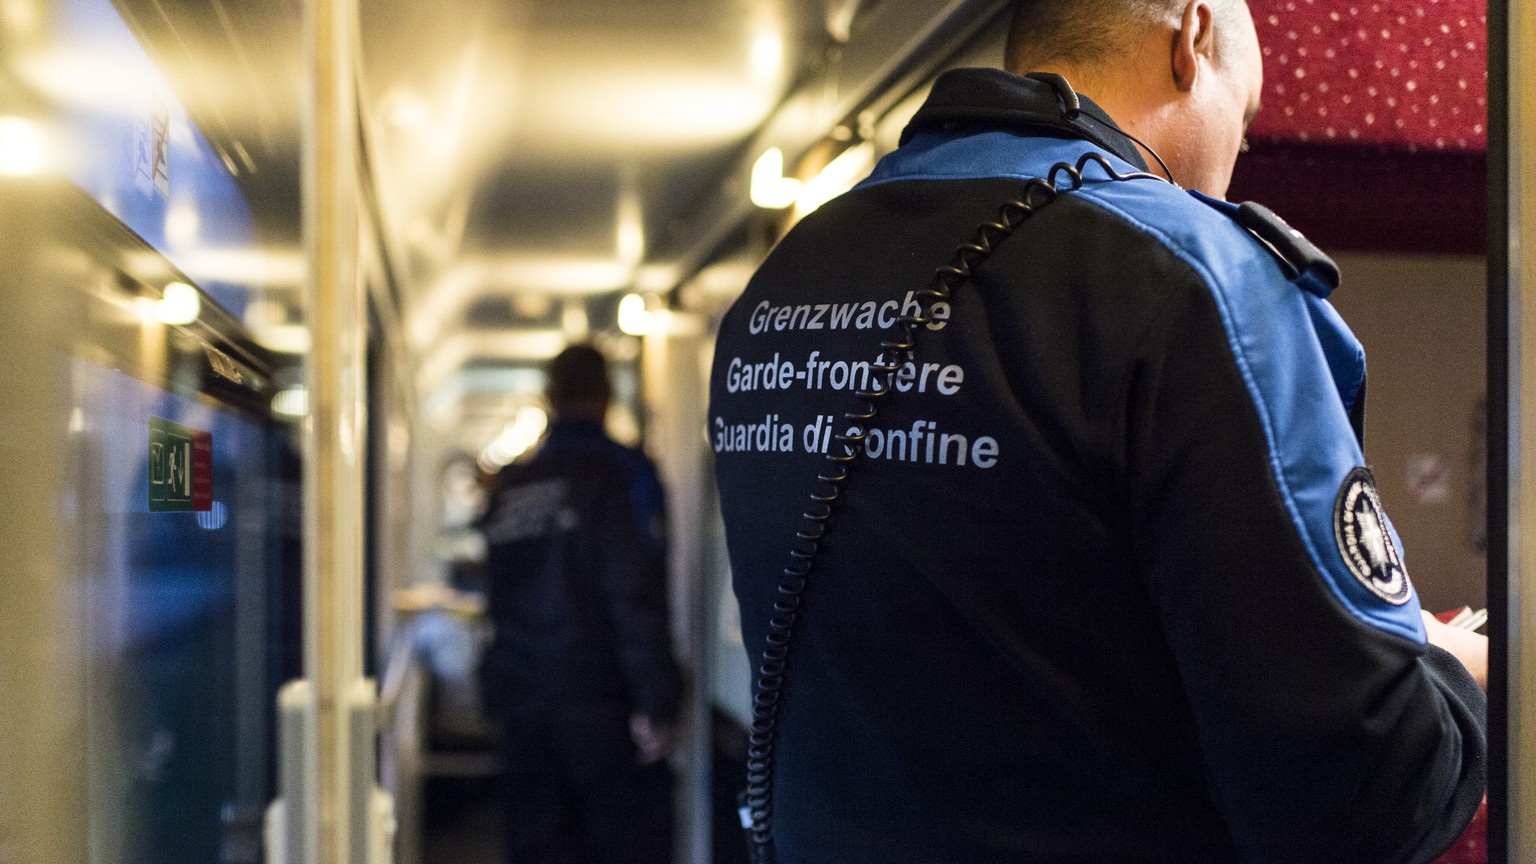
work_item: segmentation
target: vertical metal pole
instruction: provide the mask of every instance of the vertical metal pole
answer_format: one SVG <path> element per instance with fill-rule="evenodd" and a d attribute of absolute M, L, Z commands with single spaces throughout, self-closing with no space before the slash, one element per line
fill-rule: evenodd
<path fill-rule="evenodd" d="M 90 857 L 91 797 L 88 733 L 86 608 L 84 578 L 79 558 L 106 539 L 80 532 L 80 513 L 66 503 L 83 494 L 80 437 L 69 432 L 74 398 L 68 351 L 86 317 L 78 271 L 60 265 L 70 239 L 68 215 L 60 205 L 70 192 L 65 181 L 47 176 L 0 176 L 0 264 L 3 268 L 4 338 L 0 340 L 0 466 L 0 649 L 0 862 L 85 861 Z M 50 41 L 48 8 L 40 2 L 19 3 L 16 10 L 36 17 L 37 28 L 0 26 L 0 114 L 29 117 L 46 129 L 47 119 L 20 97 L 32 91 L 22 71 L 27 61 L 39 59 Z"/>
<path fill-rule="evenodd" d="M 707 389 L 703 324 L 687 313 L 673 313 L 666 332 L 646 336 L 643 357 L 644 384 L 642 391 L 652 400 L 646 406 L 647 432 L 667 494 L 671 552 L 669 567 L 674 648 L 692 671 L 693 690 L 690 714 L 680 717 L 685 729 L 680 801 L 684 802 L 678 823 L 676 860 L 696 864 L 712 861 L 711 779 L 713 746 L 710 688 L 708 613 L 702 565 L 704 516 L 712 503 L 704 473 L 709 467 L 699 430 L 706 426 L 706 405 L 702 399 L 665 399 L 671 393 L 700 393 Z"/>
<path fill-rule="evenodd" d="M 103 538 L 77 536 L 78 516 L 65 504 L 81 489 L 74 459 L 80 446 L 68 432 L 72 395 L 68 354 L 71 338 L 86 318 L 73 275 L 47 263 L 59 255 L 66 217 L 47 202 L 65 200 L 66 188 L 38 178 L 0 178 L 0 261 L 4 261 L 5 337 L 0 343 L 0 429 L 0 465 L 0 586 L 0 767 L 0 862 L 85 861 L 89 856 L 90 803 L 87 734 L 85 586 L 74 549 Z"/>
<path fill-rule="evenodd" d="M 1536 461 L 1536 355 L 1522 348 L 1536 345 L 1536 149 L 1521 145 L 1526 126 L 1536 115 L 1536 75 L 1523 68 L 1536 54 L 1536 4 L 1515 0 L 1490 6 L 1490 43 L 1504 55 L 1489 77 L 1499 91 L 1490 100 L 1491 116 L 1508 107 L 1500 133 L 1497 147 L 1490 146 L 1490 166 L 1501 160 L 1507 175 L 1506 193 L 1498 196 L 1507 220 L 1507 238 L 1495 238 L 1497 263 L 1507 287 L 1504 367 L 1507 379 L 1505 424 L 1506 443 L 1503 481 L 1507 491 L 1504 559 L 1508 571 L 1503 593 L 1504 631 L 1495 655 L 1494 672 L 1503 671 L 1504 690 L 1493 702 L 1495 734 L 1505 742 L 1506 760 L 1494 776 L 1501 781 L 1506 801 L 1494 823 L 1494 849 L 1505 843 L 1505 861 L 1536 860 L 1536 714 L 1536 674 L 1526 667 L 1536 660 L 1536 476 L 1525 466 Z"/>
<path fill-rule="evenodd" d="M 1508 3 L 1492 0 L 1488 7 L 1488 121 L 1487 186 L 1488 201 L 1486 374 L 1487 378 L 1486 551 L 1489 651 L 1489 860 L 1508 861 L 1510 801 L 1504 791 L 1509 787 L 1508 737 L 1509 695 L 1509 634 L 1512 563 L 1509 526 L 1517 515 L 1510 495 L 1513 419 L 1510 357 L 1518 356 L 1511 326 L 1511 297 L 1512 225 L 1509 123 L 1511 119 L 1509 14 Z"/>
<path fill-rule="evenodd" d="M 303 157 L 304 231 L 309 272 L 306 298 L 313 345 L 306 370 L 309 411 L 305 434 L 305 667 L 316 694 L 315 775 L 312 851 L 318 864 L 345 864 L 352 861 L 352 798 L 359 793 L 353 775 L 355 725 L 348 709 L 362 674 L 363 614 L 363 492 L 364 488 L 366 313 L 359 275 L 358 152 L 355 60 L 357 0 L 307 0 L 305 25 L 309 94 Z"/>

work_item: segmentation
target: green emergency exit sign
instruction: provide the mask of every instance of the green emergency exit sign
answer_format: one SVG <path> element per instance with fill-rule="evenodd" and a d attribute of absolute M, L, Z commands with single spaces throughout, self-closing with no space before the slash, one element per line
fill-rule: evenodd
<path fill-rule="evenodd" d="M 153 415 L 149 423 L 148 484 L 149 508 L 151 512 L 208 511 L 212 509 L 212 434 L 190 428 Z"/>

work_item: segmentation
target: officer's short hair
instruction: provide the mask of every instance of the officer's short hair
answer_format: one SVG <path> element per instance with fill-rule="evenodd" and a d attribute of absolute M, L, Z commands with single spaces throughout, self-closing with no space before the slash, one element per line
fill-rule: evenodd
<path fill-rule="evenodd" d="M 1177 22 L 1189 0 L 1015 0 L 1013 17 L 1007 41 L 1005 68 L 1021 74 L 1049 63 L 1069 63 L 1075 65 L 1094 65 L 1112 60 L 1133 37 L 1144 28 L 1166 21 Z M 1246 0 L 1209 0 L 1218 15 L 1228 15 Z"/>
<path fill-rule="evenodd" d="M 553 408 L 558 412 L 569 406 L 598 403 L 606 404 L 612 396 L 605 357 L 591 345 L 577 344 L 566 348 L 550 361 L 546 369 L 547 378 L 546 397 Z"/>

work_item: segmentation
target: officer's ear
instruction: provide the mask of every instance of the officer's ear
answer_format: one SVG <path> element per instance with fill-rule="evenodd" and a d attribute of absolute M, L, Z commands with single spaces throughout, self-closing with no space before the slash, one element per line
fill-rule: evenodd
<path fill-rule="evenodd" d="M 1211 4 L 1206 0 L 1190 0 L 1184 8 L 1178 29 L 1174 35 L 1171 60 L 1171 70 L 1174 83 L 1180 92 L 1189 92 L 1193 90 L 1201 73 L 1202 58 L 1208 64 L 1214 64 L 1216 50 L 1215 17 Z"/>

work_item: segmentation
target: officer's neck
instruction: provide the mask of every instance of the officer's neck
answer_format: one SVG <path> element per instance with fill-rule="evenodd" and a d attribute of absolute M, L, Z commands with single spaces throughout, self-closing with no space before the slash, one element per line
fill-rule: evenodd
<path fill-rule="evenodd" d="M 1163 67 L 1151 62 L 1152 58 L 1137 59 L 1141 52 L 1150 52 L 1150 48 L 1143 46 L 1122 62 L 1106 64 L 1076 64 L 1061 62 L 1042 63 L 1022 71 L 1055 73 L 1063 76 L 1076 92 L 1097 104 L 1119 128 L 1135 140 L 1148 164 L 1157 164 L 1153 149 L 1165 154 L 1177 148 L 1177 106 L 1180 94 L 1171 76 L 1157 74 Z"/>
<path fill-rule="evenodd" d="M 558 423 L 567 421 L 600 424 L 605 421 L 608 407 L 606 402 L 581 402 L 561 405 L 552 409 L 553 420 Z"/>

